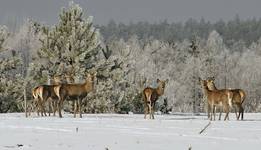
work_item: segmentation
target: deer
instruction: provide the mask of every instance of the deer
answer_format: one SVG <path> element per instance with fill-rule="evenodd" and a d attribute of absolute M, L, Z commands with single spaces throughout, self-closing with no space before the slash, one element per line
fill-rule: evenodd
<path fill-rule="evenodd" d="M 54 78 L 53 85 L 40 85 L 34 88 L 33 87 L 32 94 L 34 98 L 34 102 L 36 106 L 37 110 L 38 117 L 39 115 L 39 110 L 41 111 L 41 115 L 42 117 L 44 113 L 45 116 L 47 116 L 46 114 L 45 107 L 45 103 L 48 102 L 49 110 L 49 117 L 51 112 L 51 106 L 52 108 L 54 117 L 57 109 L 57 106 L 58 96 L 57 96 L 55 91 L 58 91 L 60 87 L 59 85 L 61 84 L 61 77 L 59 76 L 54 76 Z"/>
<path fill-rule="evenodd" d="M 59 100 L 58 107 L 59 117 L 62 118 L 61 109 L 62 111 L 64 99 L 65 100 L 74 100 L 78 102 L 73 104 L 75 104 L 74 109 L 74 118 L 76 118 L 77 105 L 78 105 L 79 113 L 80 118 L 82 118 L 81 106 L 82 104 L 82 99 L 87 96 L 87 94 L 93 91 L 95 91 L 94 85 L 96 77 L 96 73 L 92 74 L 90 74 L 88 73 L 84 83 L 80 84 L 61 84 L 58 91 L 56 91 L 56 95 L 58 95 Z"/>
<path fill-rule="evenodd" d="M 243 120 L 244 109 L 243 109 L 242 105 L 246 97 L 246 92 L 245 94 L 244 90 L 240 89 L 226 89 L 228 90 L 234 93 L 233 94 L 232 104 L 238 108 L 236 109 L 235 108 L 235 112 L 237 120 L 239 120 L 241 114 L 241 120 Z M 207 80 L 208 84 L 207 84 L 209 89 L 212 90 L 218 90 L 215 85 L 214 82 L 215 78 L 214 77 L 211 77 Z M 237 116 L 237 109 L 238 109 L 239 113 Z"/>
<path fill-rule="evenodd" d="M 41 115 L 42 117 L 44 113 L 45 116 L 47 116 L 46 114 L 45 107 L 45 103 L 48 102 L 49 110 L 49 117 L 51 112 L 51 106 L 52 108 L 54 117 L 57 107 L 57 103 L 58 97 L 55 93 L 54 91 L 59 88 L 60 85 L 39 85 L 41 86 L 37 86 L 33 91 L 35 92 L 33 93 L 34 99 L 38 99 L 35 102 L 37 108 L 38 106 L 38 112 L 41 111 Z"/>
<path fill-rule="evenodd" d="M 213 91 L 208 88 L 207 84 L 208 84 L 207 80 L 203 80 L 199 78 L 200 83 L 201 81 L 202 87 L 203 89 L 208 101 L 208 106 L 210 106 L 211 112 L 210 119 L 212 122 L 212 118 L 214 114 L 214 119 L 215 121 L 216 111 L 216 107 L 218 106 L 224 110 L 226 114 L 224 120 L 229 120 L 229 110 L 232 105 L 233 92 L 232 92 L 229 90 L 213 90 Z M 221 112 L 220 110 L 219 120 L 221 120 Z"/>
<path fill-rule="evenodd" d="M 165 86 L 168 81 L 168 79 L 164 81 L 162 81 L 159 79 L 157 79 L 157 81 L 158 87 L 156 88 L 146 87 L 143 91 L 144 108 L 144 118 L 145 120 L 148 112 L 150 116 L 150 119 L 154 119 L 154 114 L 155 104 L 159 97 L 163 95 L 164 94 Z"/>
<path fill-rule="evenodd" d="M 40 104 L 40 97 L 42 89 L 41 91 L 40 86 L 38 86 L 32 89 L 33 100 L 31 106 L 32 104 L 30 111 L 34 109 L 34 106 L 37 110 L 37 114 L 39 117 L 39 112 L 41 111 L 41 116 L 43 116 L 43 110 L 39 110 L 41 109 L 41 108 L 39 104 Z M 32 112 L 29 112 L 29 116 L 31 113 Z M 45 115 L 46 117 L 46 112 Z"/>

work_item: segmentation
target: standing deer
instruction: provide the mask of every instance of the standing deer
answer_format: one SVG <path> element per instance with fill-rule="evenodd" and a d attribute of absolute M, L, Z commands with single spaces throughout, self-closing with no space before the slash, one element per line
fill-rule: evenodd
<path fill-rule="evenodd" d="M 241 120 L 243 120 L 243 116 L 244 110 L 242 106 L 242 105 L 244 101 L 246 96 L 245 92 L 241 89 L 227 89 L 229 90 L 234 93 L 233 94 L 232 104 L 236 106 L 237 108 L 236 110 L 235 108 L 236 117 L 238 121 L 239 119 L 241 114 Z M 212 90 L 218 90 L 215 85 L 214 82 L 215 78 L 213 77 L 212 77 L 207 80 L 208 84 L 207 84 L 209 89 Z M 238 108 L 239 114 L 240 115 L 237 115 L 237 110 Z"/>
<path fill-rule="evenodd" d="M 58 94 L 59 100 L 58 108 L 59 112 L 59 117 L 62 118 L 61 110 L 63 107 L 63 103 L 69 96 L 69 98 L 77 101 L 77 103 L 75 103 L 74 110 L 74 117 L 76 117 L 77 105 L 78 103 L 79 115 L 80 113 L 80 118 L 82 118 L 81 106 L 82 104 L 82 99 L 87 96 L 87 94 L 94 90 L 94 82 L 96 77 L 96 73 L 94 74 L 87 74 L 86 80 L 85 83 L 81 84 L 64 84 L 60 85 L 59 91 L 56 91 L 57 96 Z"/>
<path fill-rule="evenodd" d="M 208 107 L 209 105 L 212 112 L 210 116 L 210 120 L 212 120 L 212 116 L 214 115 L 214 119 L 215 121 L 216 111 L 216 107 L 219 106 L 221 110 L 222 107 L 223 109 L 226 113 L 224 120 L 226 120 L 228 119 L 229 111 L 230 107 L 232 107 L 232 104 L 233 92 L 232 92 L 228 90 L 213 90 L 213 91 L 208 88 L 207 84 L 208 84 L 207 80 L 203 80 L 199 79 L 199 80 L 202 84 L 202 87 L 207 98 L 208 102 Z M 219 121 L 221 118 L 221 112 L 220 110 Z"/>
<path fill-rule="evenodd" d="M 52 108 L 54 117 L 57 107 L 57 102 L 56 102 L 58 99 L 57 95 L 55 93 L 56 88 L 58 90 L 60 85 L 41 85 L 37 87 L 32 91 L 35 91 L 35 93 L 33 93 L 34 97 L 36 100 L 36 104 L 38 108 L 38 111 L 40 108 L 41 114 L 42 117 L 44 113 L 45 116 L 47 116 L 46 114 L 45 107 L 45 103 L 48 102 L 49 110 L 49 117 L 51 112 L 51 106 Z"/>
<path fill-rule="evenodd" d="M 44 113 L 45 116 L 47 116 L 46 114 L 45 107 L 45 103 L 48 102 L 49 110 L 49 115 L 50 117 L 51 109 L 53 110 L 53 114 L 55 117 L 55 114 L 57 107 L 58 96 L 54 93 L 56 93 L 55 91 L 59 90 L 60 86 L 59 85 L 61 84 L 61 80 L 60 76 L 55 76 L 54 78 L 53 85 L 41 85 L 36 87 L 32 90 L 32 94 L 35 100 L 34 101 L 37 108 L 37 113 L 39 116 L 39 110 L 41 111 L 41 115 L 42 117 Z"/>
<path fill-rule="evenodd" d="M 43 111 L 41 110 L 40 103 L 40 99 L 41 91 L 40 86 L 38 86 L 32 89 L 33 100 L 31 106 L 32 104 L 29 114 L 30 116 L 30 114 L 34 107 L 35 108 L 37 109 L 37 114 L 39 117 L 39 112 L 41 112 L 41 116 L 43 116 Z M 46 112 L 45 115 L 46 117 Z"/>
<path fill-rule="evenodd" d="M 144 119 L 146 119 L 146 116 L 149 111 L 150 117 L 150 119 L 154 119 L 154 114 L 155 104 L 159 97 L 163 95 L 164 93 L 165 85 L 168 81 L 168 78 L 166 81 L 162 81 L 158 79 L 157 80 L 158 86 L 159 87 L 155 88 L 148 87 L 143 90 L 144 109 Z"/>

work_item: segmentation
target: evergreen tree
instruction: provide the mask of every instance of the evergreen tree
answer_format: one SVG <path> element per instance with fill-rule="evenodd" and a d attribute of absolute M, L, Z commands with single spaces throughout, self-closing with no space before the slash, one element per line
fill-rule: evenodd
<path fill-rule="evenodd" d="M 8 32 L 6 27 L 0 27 L 0 79 L 0 113 L 7 112 L 20 111 L 22 110 L 21 103 L 23 99 L 22 91 L 23 85 L 23 79 L 21 75 L 22 74 L 16 74 L 16 70 L 21 64 L 20 58 L 15 51 L 7 48 L 6 43 L 8 40 L 10 34 Z"/>
<path fill-rule="evenodd" d="M 59 16 L 59 23 L 52 27 L 42 26 L 40 31 L 39 38 L 41 43 L 41 47 L 38 53 L 38 57 L 42 60 L 41 65 L 37 64 L 31 64 L 36 66 L 39 68 L 43 68 L 43 70 L 46 70 L 49 76 L 59 75 L 63 75 L 65 74 L 78 77 L 77 78 L 78 83 L 80 79 L 85 78 L 85 73 L 89 70 L 94 67 L 94 63 L 95 55 L 97 55 L 97 47 L 100 42 L 99 37 L 99 33 L 97 29 L 93 27 L 92 18 L 91 16 L 85 18 L 82 8 L 78 5 L 72 2 L 71 1 L 68 8 L 63 8 Z M 39 63 L 39 60 L 35 59 L 38 60 L 33 63 Z"/>

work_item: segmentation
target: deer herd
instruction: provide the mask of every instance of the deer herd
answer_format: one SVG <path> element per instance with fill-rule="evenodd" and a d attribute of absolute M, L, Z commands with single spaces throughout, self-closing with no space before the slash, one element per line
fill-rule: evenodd
<path fill-rule="evenodd" d="M 54 77 L 54 83 L 51 85 L 40 85 L 32 89 L 32 94 L 34 99 L 33 104 L 37 110 L 37 114 L 43 116 L 47 116 L 45 109 L 45 105 L 47 102 L 49 109 L 49 117 L 52 109 L 54 117 L 57 110 L 58 111 L 59 117 L 62 118 L 62 113 L 63 105 L 64 101 L 74 101 L 74 116 L 75 118 L 78 111 L 81 119 L 82 117 L 82 102 L 83 98 L 87 96 L 87 94 L 91 92 L 95 92 L 95 87 L 96 73 L 88 74 L 90 73 L 86 74 L 85 82 L 80 84 L 73 83 L 74 80 L 69 81 L 72 83 L 60 83 L 60 77 Z M 221 120 L 221 115 L 224 110 L 225 113 L 224 121 L 229 119 L 229 112 L 233 107 L 236 115 L 236 119 L 239 120 L 241 115 L 241 120 L 243 120 L 244 110 L 242 106 L 246 96 L 245 92 L 241 89 L 217 89 L 214 83 L 215 77 L 211 77 L 203 81 L 200 77 L 198 82 L 201 84 L 204 94 L 207 99 L 207 106 L 208 118 L 211 120 L 215 120 L 216 112 L 217 107 L 220 113 L 219 116 L 219 120 Z M 155 105 L 159 97 L 163 95 L 168 80 L 163 80 L 157 79 L 158 86 L 156 88 L 148 87 L 144 88 L 143 92 L 142 92 L 144 104 L 144 118 L 146 119 L 149 113 L 149 119 L 154 119 L 154 115 Z"/>
<path fill-rule="evenodd" d="M 97 73 L 89 74 L 89 72 L 86 76 L 85 82 L 81 84 L 69 83 L 62 83 L 56 82 L 55 81 L 53 85 L 40 85 L 34 88 L 33 87 L 32 94 L 34 99 L 33 103 L 36 107 L 38 116 L 40 111 L 41 115 L 41 116 L 46 115 L 45 107 L 45 103 L 47 102 L 49 107 L 49 115 L 50 117 L 51 109 L 53 110 L 53 114 L 55 117 L 55 113 L 58 109 L 59 117 L 62 118 L 62 114 L 61 111 L 63 108 L 63 102 L 66 100 L 70 100 L 74 102 L 74 117 L 76 117 L 77 109 L 79 113 L 81 118 L 82 118 L 81 105 L 82 107 L 82 99 L 87 96 L 87 94 L 95 90 L 94 85 L 96 74 Z"/>

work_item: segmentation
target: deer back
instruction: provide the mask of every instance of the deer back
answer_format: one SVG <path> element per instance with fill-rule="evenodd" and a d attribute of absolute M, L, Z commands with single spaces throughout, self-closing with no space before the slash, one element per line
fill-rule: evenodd
<path fill-rule="evenodd" d="M 244 98 L 242 97 L 245 97 L 245 94 L 243 90 L 239 89 L 225 89 L 223 90 L 228 90 L 232 92 L 233 93 L 233 97 L 232 99 L 233 103 L 242 103 L 242 102 Z M 214 77 L 211 78 L 207 80 L 208 84 L 208 88 L 211 90 L 218 90 L 215 85 L 214 82 Z"/>

